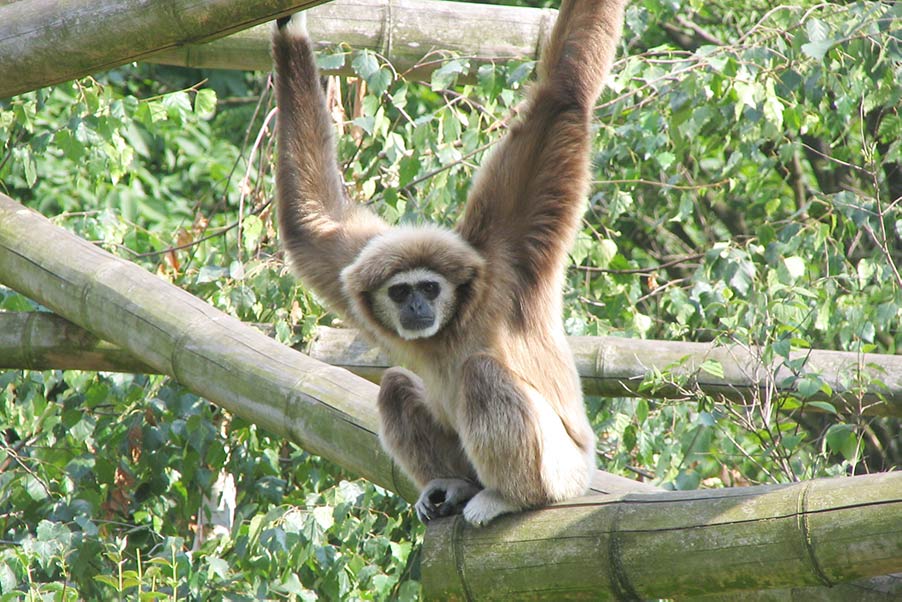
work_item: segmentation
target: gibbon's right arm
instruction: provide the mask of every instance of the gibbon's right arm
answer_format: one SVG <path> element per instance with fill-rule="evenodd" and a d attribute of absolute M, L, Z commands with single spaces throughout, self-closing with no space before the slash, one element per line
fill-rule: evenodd
<path fill-rule="evenodd" d="M 483 164 L 474 182 L 459 231 L 464 238 L 485 255 L 490 266 L 511 266 L 515 275 L 509 282 L 524 311 L 543 306 L 544 300 L 560 297 L 554 289 L 579 226 L 589 182 L 590 122 L 595 103 L 611 67 L 621 34 L 626 0 L 563 0 L 551 37 L 540 61 L 538 81 L 529 89 L 525 111 Z M 545 319 L 540 311 L 536 319 Z"/>
<path fill-rule="evenodd" d="M 332 308 L 347 318 L 354 318 L 348 300 L 343 293 L 339 276 L 342 269 L 351 263 L 370 239 L 387 228 L 386 224 L 372 212 L 348 199 L 337 163 L 333 130 L 306 26 L 305 14 L 299 13 L 288 19 L 279 19 L 274 27 L 272 45 L 276 74 L 278 163 L 276 177 L 280 234 L 287 257 L 294 272 Z"/>

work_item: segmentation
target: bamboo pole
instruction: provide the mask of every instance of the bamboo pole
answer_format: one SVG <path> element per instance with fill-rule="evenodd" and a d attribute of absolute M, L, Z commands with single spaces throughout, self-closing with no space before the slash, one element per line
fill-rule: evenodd
<path fill-rule="evenodd" d="M 540 48 L 556 17 L 557 10 L 421 0 L 337 0 L 308 10 L 308 26 L 318 47 L 335 47 L 341 45 L 356 49 L 370 49 L 388 60 L 396 70 L 411 78 L 422 77 L 443 64 L 446 56 L 471 57 L 471 74 L 481 64 L 519 58 L 537 59 Z M 150 62 L 192 67 L 256 70 L 271 70 L 270 31 L 269 26 L 259 26 L 206 44 L 192 44 L 171 48 L 146 58 Z M 325 74 L 353 74 L 348 60 L 341 67 L 325 69 Z"/>
<path fill-rule="evenodd" d="M 736 345 L 722 346 L 706 343 L 629 339 L 617 337 L 568 337 L 586 394 L 605 396 L 643 396 L 657 398 L 685 397 L 685 392 L 674 386 L 666 386 L 652 391 L 642 390 L 640 386 L 647 375 L 675 365 L 674 373 L 687 379 L 686 388 L 697 387 L 706 394 L 722 397 L 733 402 L 747 403 L 762 398 L 768 386 L 782 392 L 796 392 L 801 379 L 795 378 L 785 365 L 766 366 L 756 350 Z M 830 400 L 849 412 L 902 416 L 902 356 L 811 350 L 791 352 L 791 359 L 807 358 L 801 369 L 802 373 L 818 374 L 834 393 L 828 397 L 822 390 L 809 400 Z M 378 381 L 383 370 L 392 364 L 384 352 L 371 347 L 355 330 L 321 327 L 307 350 L 310 356 L 330 364 L 343 367 L 369 380 Z M 707 360 L 717 361 L 723 370 L 722 378 L 699 368 Z"/>
<path fill-rule="evenodd" d="M 34 0 L 0 4 L 0 98 L 102 71 L 137 60 L 192 67 L 271 70 L 269 24 L 259 25 L 287 13 L 321 4 L 326 0 L 173 0 L 164 4 L 147 0 L 72 0 L 62 3 L 51 0 Z M 555 10 L 417 0 L 338 0 L 311 10 L 309 26 L 320 47 L 340 45 L 376 51 L 409 77 L 423 77 L 442 65 L 450 54 L 471 58 L 470 75 L 480 64 L 514 58 L 535 58 L 557 15 Z M 342 67 L 323 70 L 327 73 L 353 73 L 348 60 Z"/>
<path fill-rule="evenodd" d="M 380 485 L 415 500 L 415 488 L 401 475 L 377 441 L 376 386 L 340 368 L 332 367 L 278 343 L 262 333 L 129 262 L 113 256 L 57 226 L 39 214 L 0 194 L 0 282 L 35 300 L 98 337 L 119 346 L 157 372 L 170 375 L 196 393 L 257 424 Z M 598 493 L 656 490 L 653 486 L 597 470 L 593 480 L 593 490 Z"/>
<path fill-rule="evenodd" d="M 716 347 L 709 344 L 602 337 L 570 337 L 584 389 L 589 394 L 605 396 L 646 396 L 660 398 L 680 397 L 684 394 L 672 386 L 651 392 L 641 391 L 639 385 L 648 373 L 662 371 L 683 358 L 684 363 L 677 372 L 692 376 L 698 388 L 707 394 L 742 403 L 748 402 L 765 387 L 765 376 L 776 383 L 787 378 L 785 366 L 764 375 L 764 366 L 749 349 Z M 149 373 L 156 371 L 118 347 L 100 339 L 60 317 L 46 312 L 22 313 L 0 312 L 0 369 L 64 369 Z M 902 388 L 899 383 L 902 370 L 902 356 L 812 350 L 804 370 L 817 373 L 837 392 L 833 398 L 820 395 L 815 399 L 831 399 L 847 411 L 902 416 Z M 373 347 L 354 330 L 319 327 L 307 350 L 310 357 L 348 370 L 378 384 L 382 371 L 393 363 L 383 351 Z M 879 379 L 885 388 L 874 387 L 859 398 L 850 394 L 848 384 L 856 376 Z M 705 360 L 716 358 L 725 369 L 722 379 L 699 370 L 698 366 Z M 790 382 L 783 386 L 775 385 L 778 391 L 788 393 L 794 389 Z M 802 405 L 801 410 L 819 410 L 813 405 Z"/>
<path fill-rule="evenodd" d="M 101 339 L 61 317 L 47 312 L 0 312 L 0 370 L 18 369 L 41 370 L 59 369 L 64 370 L 80 370 L 153 374 L 159 372 L 119 347 Z"/>
<path fill-rule="evenodd" d="M 163 2 L 148 0 L 30 0 L 0 3 L 0 99 L 40 87 L 65 81 L 145 58 L 151 54 L 189 43 L 208 41 L 319 3 L 325 0 L 170 0 Z"/>
<path fill-rule="evenodd" d="M 701 491 L 597 497 L 577 500 L 543 509 L 500 518 L 484 529 L 471 528 L 458 516 L 431 522 L 424 545 L 421 571 L 427 600 L 637 600 L 661 598 L 688 598 L 713 594 L 735 601 L 745 590 L 789 587 L 803 584 L 823 587 L 801 590 L 811 596 L 797 599 L 831 599 L 837 600 L 894 599 L 902 592 L 902 578 L 880 578 L 871 582 L 875 588 L 890 586 L 885 596 L 879 589 L 839 588 L 839 598 L 826 589 L 848 580 L 902 570 L 902 472 L 781 485 Z M 752 594 L 750 599 L 788 599 L 793 590 Z"/>

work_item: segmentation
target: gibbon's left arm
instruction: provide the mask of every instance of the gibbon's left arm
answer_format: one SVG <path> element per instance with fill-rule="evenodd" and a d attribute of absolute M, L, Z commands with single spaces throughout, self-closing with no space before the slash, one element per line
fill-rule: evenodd
<path fill-rule="evenodd" d="M 273 53 L 276 71 L 278 158 L 276 177 L 280 234 L 293 270 L 333 309 L 350 319 L 354 315 L 342 290 L 339 275 L 372 237 L 388 228 L 383 221 L 364 207 L 354 204 L 347 197 L 337 163 L 333 130 L 306 26 L 305 14 L 299 13 L 291 17 L 278 20 L 273 32 Z"/>
<path fill-rule="evenodd" d="M 524 115 L 514 125 L 483 165 L 475 180 L 459 231 L 465 239 L 486 256 L 488 266 L 513 266 L 513 276 L 509 281 L 524 310 L 542 305 L 537 296 L 552 299 L 553 286 L 559 278 L 567 252 L 571 246 L 584 208 L 583 201 L 588 189 L 590 142 L 589 127 L 594 105 L 610 70 L 621 33 L 625 0 L 564 0 L 548 44 L 539 65 L 539 78 L 529 92 Z"/>

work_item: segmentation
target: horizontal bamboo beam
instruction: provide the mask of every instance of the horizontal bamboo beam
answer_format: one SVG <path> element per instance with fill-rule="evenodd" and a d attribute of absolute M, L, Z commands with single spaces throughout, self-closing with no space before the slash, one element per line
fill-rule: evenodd
<path fill-rule="evenodd" d="M 628 339 L 616 337 L 571 337 L 569 341 L 574 351 L 585 391 L 589 394 L 605 396 L 634 396 L 642 394 L 665 398 L 683 395 L 672 387 L 649 393 L 640 393 L 639 384 L 649 371 L 660 371 L 682 358 L 688 358 L 678 372 L 694 375 L 695 383 L 706 393 L 739 402 L 746 402 L 756 390 L 749 375 L 758 374 L 763 381 L 763 368 L 748 349 L 715 347 L 710 344 Z M 139 373 L 152 373 L 156 371 L 120 348 L 100 339 L 60 317 L 46 312 L 23 313 L 0 312 L 0 369 L 71 369 Z M 808 357 L 805 369 L 822 375 L 838 394 L 834 400 L 847 410 L 857 411 L 859 401 L 865 404 L 865 413 L 902 416 L 902 393 L 897 386 L 902 368 L 902 356 L 850 353 L 814 350 Z M 384 352 L 372 346 L 354 330 L 319 327 L 307 350 L 312 358 L 344 368 L 377 384 L 385 368 L 393 364 Z M 888 386 L 880 395 L 877 387 L 859 399 L 843 393 L 844 381 L 851 378 L 858 369 L 865 377 L 878 378 Z M 715 358 L 724 366 L 724 378 L 717 378 L 698 369 L 702 361 Z M 777 372 L 776 381 L 785 378 L 786 367 Z M 785 392 L 793 387 L 785 386 L 777 389 Z M 809 405 L 801 409 L 818 409 Z M 739 361 L 747 362 L 744 370 Z"/>
<path fill-rule="evenodd" d="M 319 48 L 341 46 L 357 49 L 370 49 L 387 59 L 397 71 L 411 78 L 423 77 L 444 64 L 443 57 L 452 56 L 472 57 L 471 74 L 481 64 L 519 58 L 536 59 L 546 35 L 550 30 L 558 12 L 554 10 L 427 0 L 337 0 L 308 10 L 308 27 Z M 258 26 L 206 44 L 192 44 L 171 48 L 147 58 L 151 62 L 191 67 L 255 70 L 267 71 L 271 69 L 269 26 Z M 350 59 L 341 66 L 323 70 L 331 74 L 352 74 Z"/>
<path fill-rule="evenodd" d="M 827 588 L 853 579 L 902 571 L 902 472 L 777 485 L 689 492 L 669 492 L 588 498 L 497 519 L 486 528 L 472 528 L 459 516 L 430 522 L 424 545 L 421 570 L 427 600 L 611 600 L 682 599 L 715 594 L 722 599 L 892 600 L 902 593 L 902 576 L 870 580 L 872 587 Z M 798 591 L 784 589 L 774 597 L 749 591 L 804 585 L 821 587 Z"/>
<path fill-rule="evenodd" d="M 0 98 L 80 77 L 146 58 L 151 54 L 187 44 L 209 41 L 320 3 L 325 0 L 168 0 L 164 2 L 149 0 L 30 0 L 0 3 Z"/>
<path fill-rule="evenodd" d="M 688 378 L 687 388 L 696 386 L 707 394 L 736 402 L 746 402 L 762 397 L 769 383 L 781 392 L 797 391 L 799 384 L 785 365 L 770 368 L 762 363 L 755 350 L 740 346 L 719 346 L 707 343 L 630 339 L 618 337 L 568 337 L 586 393 L 603 396 L 641 396 L 663 398 L 685 397 L 685 392 L 669 385 L 653 391 L 641 391 L 640 386 L 647 375 L 681 363 L 673 372 Z M 819 393 L 810 400 L 830 400 L 850 412 L 902 416 L 902 355 L 864 354 L 820 350 L 792 351 L 790 358 L 807 358 L 802 369 L 803 373 L 817 374 L 832 388 L 833 396 Z M 320 327 L 308 350 L 310 356 L 330 364 L 342 367 L 376 383 L 391 362 L 385 353 L 371 346 L 355 330 Z M 707 360 L 716 360 L 724 370 L 721 378 L 699 368 Z M 855 388 L 855 382 L 871 382 L 870 386 Z"/>
<path fill-rule="evenodd" d="M 120 347 L 100 339 L 88 331 L 57 315 L 47 312 L 0 312 L 0 370 L 17 370 L 21 369 L 36 370 L 79 370 L 152 374 L 160 372 L 137 358 Z"/>
<path fill-rule="evenodd" d="M 0 283 L 13 288 L 102 339 L 114 343 L 157 372 L 170 375 L 201 396 L 365 478 L 414 500 L 415 489 L 398 471 L 378 442 L 376 404 L 378 387 L 342 369 L 325 364 L 274 341 L 262 333 L 133 264 L 116 257 L 58 227 L 40 215 L 0 193 Z M 593 492 L 655 491 L 653 486 L 597 470 L 593 478 Z M 23 353 L 35 357 L 34 349 Z"/>

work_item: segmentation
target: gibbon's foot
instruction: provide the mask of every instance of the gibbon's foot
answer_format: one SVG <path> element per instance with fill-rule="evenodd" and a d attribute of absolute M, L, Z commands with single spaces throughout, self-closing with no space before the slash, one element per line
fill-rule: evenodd
<path fill-rule="evenodd" d="M 418 516 L 423 523 L 427 523 L 433 519 L 448 516 L 459 513 L 465 504 L 480 491 L 480 486 L 468 480 L 457 478 L 441 478 L 431 480 L 425 487 L 421 493 L 415 507 Z"/>
<path fill-rule="evenodd" d="M 279 31 L 286 31 L 298 37 L 307 37 L 307 17 L 306 12 L 302 11 L 288 16 L 281 17 L 276 20 L 276 26 Z"/>
<path fill-rule="evenodd" d="M 500 515 L 519 511 L 523 508 L 508 501 L 501 496 L 496 490 L 488 489 L 483 489 L 470 500 L 464 508 L 463 515 L 467 522 L 474 526 L 479 527 L 485 526 L 495 518 Z"/>

